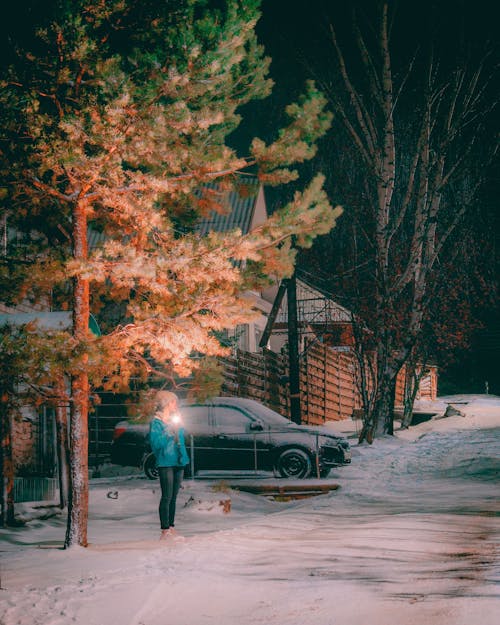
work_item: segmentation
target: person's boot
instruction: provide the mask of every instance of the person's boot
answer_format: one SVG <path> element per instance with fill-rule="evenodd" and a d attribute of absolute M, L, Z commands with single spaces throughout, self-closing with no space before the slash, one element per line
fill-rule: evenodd
<path fill-rule="evenodd" d="M 173 535 L 170 527 L 167 529 L 162 529 L 161 532 L 160 536 L 160 540 L 165 540 L 172 536 Z"/>

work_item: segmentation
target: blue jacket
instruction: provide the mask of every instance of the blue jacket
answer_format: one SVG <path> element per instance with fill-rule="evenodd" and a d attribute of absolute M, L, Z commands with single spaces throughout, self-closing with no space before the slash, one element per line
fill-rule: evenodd
<path fill-rule="evenodd" d="M 149 439 L 152 450 L 155 456 L 158 467 L 181 467 L 187 465 L 189 461 L 185 445 L 184 428 L 180 427 L 175 429 L 171 428 L 159 418 L 155 417 L 150 424 Z"/>

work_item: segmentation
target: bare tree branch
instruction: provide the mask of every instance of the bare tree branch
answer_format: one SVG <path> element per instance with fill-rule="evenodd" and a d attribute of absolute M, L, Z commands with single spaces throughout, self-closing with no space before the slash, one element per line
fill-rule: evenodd
<path fill-rule="evenodd" d="M 378 142 L 374 125 L 368 112 L 358 92 L 351 81 L 348 74 L 343 54 L 338 43 L 335 30 L 332 24 L 330 24 L 330 30 L 332 42 L 336 51 L 340 70 L 347 92 L 356 115 L 356 118 L 366 143 L 365 149 L 371 159 L 376 159 L 377 155 L 376 147 Z"/>

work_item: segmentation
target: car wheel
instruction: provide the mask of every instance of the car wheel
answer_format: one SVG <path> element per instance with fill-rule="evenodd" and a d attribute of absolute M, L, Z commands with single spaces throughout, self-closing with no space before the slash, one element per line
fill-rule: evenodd
<path fill-rule="evenodd" d="M 310 475 L 312 468 L 312 464 L 309 455 L 303 450 L 295 448 L 284 450 L 279 456 L 276 464 L 276 468 L 280 475 L 285 478 L 306 478 Z"/>
<path fill-rule="evenodd" d="M 159 478 L 158 469 L 156 463 L 156 459 L 153 453 L 149 453 L 144 459 L 143 468 L 144 472 L 148 479 L 155 480 Z"/>
<path fill-rule="evenodd" d="M 331 468 L 322 468 L 320 471 L 320 477 L 322 478 L 326 478 L 330 474 Z"/>

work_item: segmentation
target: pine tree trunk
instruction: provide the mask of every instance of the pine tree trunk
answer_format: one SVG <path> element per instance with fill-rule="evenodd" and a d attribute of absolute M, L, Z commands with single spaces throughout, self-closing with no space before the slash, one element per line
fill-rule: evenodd
<path fill-rule="evenodd" d="M 68 521 L 65 544 L 66 548 L 73 545 L 87 546 L 88 496 L 88 398 L 89 390 L 87 372 L 82 372 L 72 378 L 72 397 L 70 427 L 70 484 L 68 506 Z"/>
<path fill-rule="evenodd" d="M 88 428 L 89 384 L 87 368 L 88 356 L 83 348 L 79 370 L 74 373 L 71 380 L 70 443 L 70 483 L 68 507 L 68 520 L 65 544 L 66 548 L 73 545 L 87 546 L 88 498 Z M 89 300 L 89 281 L 78 275 L 74 281 L 73 308 L 73 334 L 79 346 L 83 346 L 88 336 L 89 314 L 90 307 Z M 74 225 L 73 235 L 74 239 L 74 258 L 78 260 L 87 260 L 87 225 L 86 208 L 83 203 L 78 203 L 73 213 Z"/>

